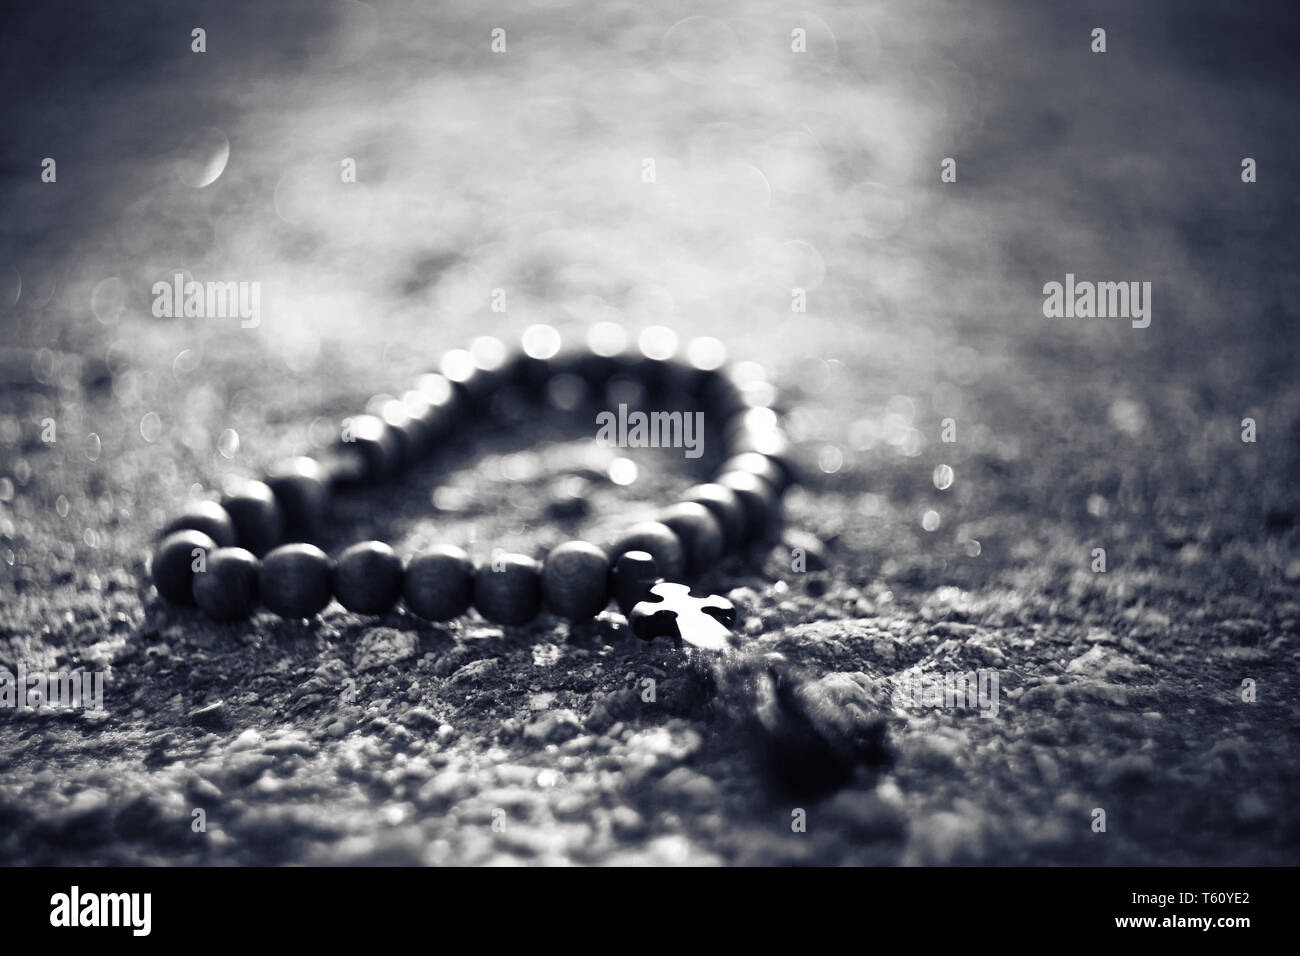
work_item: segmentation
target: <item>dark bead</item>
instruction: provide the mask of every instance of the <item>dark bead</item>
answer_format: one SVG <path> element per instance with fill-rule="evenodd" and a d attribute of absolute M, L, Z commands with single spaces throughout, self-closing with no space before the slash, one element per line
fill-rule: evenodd
<path fill-rule="evenodd" d="M 678 339 L 676 333 L 664 326 L 652 326 L 643 330 L 638 339 L 638 350 L 635 362 L 635 375 L 651 394 L 665 396 L 688 390 L 693 379 L 692 371 L 687 364 L 677 359 L 678 349 Z"/>
<path fill-rule="evenodd" d="M 151 572 L 155 586 L 162 597 L 171 603 L 179 605 L 192 605 L 194 601 L 191 584 L 195 573 L 194 566 L 202 553 L 201 566 L 206 566 L 207 556 L 217 549 L 217 544 L 210 536 L 194 529 L 184 529 L 172 533 L 161 542 L 152 559 Z"/>
<path fill-rule="evenodd" d="M 757 452 L 744 452 L 729 459 L 718 469 L 720 473 L 735 471 L 749 472 L 757 475 L 767 481 L 775 489 L 782 492 L 788 484 L 786 468 L 774 459 Z"/>
<path fill-rule="evenodd" d="M 262 481 L 245 481 L 238 484 L 231 493 L 224 498 L 222 504 L 229 515 L 237 531 L 238 545 L 259 556 L 265 553 L 282 541 L 284 533 L 284 515 L 271 488 Z"/>
<path fill-rule="evenodd" d="M 551 612 L 575 621 L 583 621 L 596 616 L 609 601 L 609 558 L 602 549 L 583 541 L 568 541 L 551 550 L 544 561 L 541 580 L 542 597 L 546 606 Z"/>
<path fill-rule="evenodd" d="M 704 399 L 706 404 L 719 416 L 724 420 L 730 419 L 734 416 L 743 412 L 746 408 L 740 391 L 726 375 L 720 374 L 708 379 L 704 386 Z"/>
<path fill-rule="evenodd" d="M 694 577 L 711 570 L 721 557 L 724 549 L 724 534 L 719 522 L 704 505 L 694 502 L 683 502 L 666 509 L 659 515 L 659 520 L 673 531 L 681 541 L 685 552 L 687 574 Z"/>
<path fill-rule="evenodd" d="M 508 379 L 507 350 L 500 340 L 490 336 L 480 336 L 473 341 L 469 350 L 452 350 L 444 355 L 440 367 L 442 374 L 453 383 L 466 400 L 470 408 L 478 408 Z"/>
<path fill-rule="evenodd" d="M 329 486 L 347 487 L 363 484 L 366 478 L 367 466 L 366 460 L 360 450 L 350 444 L 340 442 L 320 451 L 319 457 L 323 478 Z"/>
<path fill-rule="evenodd" d="M 408 467 L 423 456 L 426 447 L 424 427 L 422 423 L 415 420 L 406 404 L 392 395 L 373 396 L 367 403 L 366 412 L 380 419 L 388 428 L 399 446 L 398 467 Z"/>
<path fill-rule="evenodd" d="M 463 411 L 461 399 L 452 382 L 443 375 L 436 373 L 430 373 L 419 377 L 415 384 L 415 391 L 428 405 L 428 409 L 420 412 L 418 416 L 425 424 L 431 445 L 447 437 L 455 430 Z"/>
<path fill-rule="evenodd" d="M 322 465 L 311 457 L 296 457 L 276 464 L 268 473 L 266 483 L 271 489 L 283 513 L 287 531 L 296 536 L 310 536 L 323 525 L 328 511 L 330 499 L 329 477 Z"/>
<path fill-rule="evenodd" d="M 650 587 L 661 579 L 654 560 L 648 552 L 634 550 L 626 552 L 618 557 L 610 573 L 610 590 L 616 602 L 625 615 L 629 615 L 636 604 L 647 599 L 650 595 Z"/>
<path fill-rule="evenodd" d="M 724 432 L 729 440 L 746 431 L 760 432 L 780 429 L 780 419 L 775 410 L 769 407 L 757 407 L 746 409 L 730 417 L 725 423 Z"/>
<path fill-rule="evenodd" d="M 587 334 L 587 351 L 580 360 L 578 374 L 586 380 L 598 393 L 603 391 L 608 380 L 616 374 L 631 370 L 638 355 L 630 350 L 627 330 L 620 324 L 608 321 L 600 321 L 591 326 Z"/>
<path fill-rule="evenodd" d="M 629 551 L 644 551 L 652 556 L 661 575 L 668 580 L 677 582 L 685 575 L 685 553 L 680 539 L 668 526 L 656 521 L 647 521 L 634 524 L 610 549 L 610 558 L 616 562 L 619 556 Z"/>
<path fill-rule="evenodd" d="M 743 407 L 770 406 L 774 403 L 776 395 L 774 387 L 770 383 L 768 372 L 764 367 L 757 363 L 749 361 L 742 361 L 729 366 L 724 373 L 726 377 L 739 393 Z"/>
<path fill-rule="evenodd" d="M 783 561 L 788 561 L 793 552 L 797 549 L 801 552 L 804 560 L 804 569 L 810 571 L 821 571 L 829 568 L 829 555 L 826 547 L 821 539 L 810 533 L 789 529 L 781 535 L 781 556 Z"/>
<path fill-rule="evenodd" d="M 541 564 L 528 556 L 516 554 L 497 554 L 491 562 L 477 569 L 474 585 L 474 605 L 485 619 L 502 625 L 521 625 L 533 619 L 541 610 Z"/>
<path fill-rule="evenodd" d="M 725 377 L 721 371 L 721 363 L 725 361 L 725 348 L 720 341 L 711 337 L 697 337 L 688 344 L 682 367 L 681 375 L 685 392 L 711 409 L 716 409 L 711 400 L 720 383 Z"/>
<path fill-rule="evenodd" d="M 554 327 L 544 324 L 536 324 L 526 328 L 521 337 L 520 350 L 510 364 L 510 380 L 529 394 L 534 395 L 543 388 L 550 377 L 556 361 L 563 350 L 563 343 L 560 334 Z"/>
<path fill-rule="evenodd" d="M 403 600 L 409 610 L 426 620 L 443 621 L 462 615 L 468 610 L 473 596 L 474 566 L 468 555 L 462 550 L 453 546 L 437 546 L 412 558 L 407 566 L 403 588 Z"/>
<path fill-rule="evenodd" d="M 401 402 L 411 420 L 411 428 L 414 434 L 413 443 L 419 455 L 426 455 L 434 450 L 441 439 L 452 429 L 452 411 L 449 403 L 435 405 L 424 392 L 418 389 L 412 389 L 402 395 Z"/>
<path fill-rule="evenodd" d="M 217 621 L 232 621 L 246 619 L 257 607 L 258 593 L 259 562 L 251 552 L 242 547 L 218 548 L 208 555 L 206 571 L 194 574 L 192 585 L 193 600 L 207 614 Z"/>
<path fill-rule="evenodd" d="M 744 540 L 766 540 L 777 525 L 777 500 L 773 488 L 763 479 L 753 473 L 732 471 L 718 477 L 717 483 L 735 492 L 745 513 L 745 527 Z"/>
<path fill-rule="evenodd" d="M 347 548 L 339 557 L 334 569 L 333 582 L 335 596 L 343 607 L 356 613 L 374 615 L 386 613 L 396 604 L 403 591 L 403 566 L 401 558 L 385 542 L 369 541 L 355 544 Z"/>
<path fill-rule="evenodd" d="M 184 512 L 168 524 L 162 533 L 164 537 L 176 531 L 190 529 L 199 531 L 207 535 L 220 547 L 231 547 L 237 543 L 237 532 L 231 517 L 221 505 L 215 502 L 203 500 L 193 502 L 187 506 Z"/>
<path fill-rule="evenodd" d="M 772 459 L 785 469 L 790 470 L 788 462 L 790 453 L 789 442 L 783 431 L 778 428 L 769 428 L 757 429 L 743 428 L 732 436 L 727 445 L 731 455 L 738 455 L 749 452 L 759 453 Z"/>
<path fill-rule="evenodd" d="M 723 531 L 725 548 L 733 549 L 744 541 L 746 516 L 742 503 L 734 490 L 715 483 L 709 483 L 695 486 L 689 489 L 684 496 L 687 501 L 694 501 L 709 509 L 719 523 Z"/>
<path fill-rule="evenodd" d="M 364 464 L 363 480 L 369 482 L 382 482 L 392 477 L 398 472 L 401 461 L 401 444 L 394 430 L 378 416 L 363 414 L 346 419 L 341 438 L 341 444 L 358 452 Z"/>
<path fill-rule="evenodd" d="M 296 619 L 311 617 L 324 609 L 331 601 L 331 561 L 325 553 L 313 545 L 305 543 L 282 545 L 267 554 L 263 560 L 259 576 L 259 589 L 263 604 L 273 612 L 285 618 Z"/>

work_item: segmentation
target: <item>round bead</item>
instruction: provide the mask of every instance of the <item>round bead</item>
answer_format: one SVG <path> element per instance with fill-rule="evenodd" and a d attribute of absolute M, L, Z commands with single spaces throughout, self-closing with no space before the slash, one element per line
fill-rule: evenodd
<path fill-rule="evenodd" d="M 763 479 L 752 473 L 734 471 L 725 473 L 718 478 L 716 483 L 731 490 L 737 495 L 745 514 L 744 540 L 765 540 L 776 525 L 776 496 L 771 486 Z"/>
<path fill-rule="evenodd" d="M 746 407 L 739 390 L 726 374 L 716 374 L 704 382 L 703 396 L 708 406 L 725 420 L 743 412 Z"/>
<path fill-rule="evenodd" d="M 427 373 L 416 380 L 414 389 L 429 407 L 418 412 L 418 418 L 424 422 L 429 443 L 433 443 L 447 437 L 455 428 L 462 415 L 463 409 L 459 394 L 451 381 L 439 373 Z M 419 403 L 412 402 L 412 408 Z"/>
<path fill-rule="evenodd" d="M 516 554 L 499 554 L 476 572 L 474 587 L 474 605 L 485 620 L 504 625 L 521 625 L 533 619 L 541 609 L 541 564 L 528 556 Z"/>
<path fill-rule="evenodd" d="M 328 477 L 320 463 L 310 457 L 296 457 L 279 463 L 271 468 L 266 479 L 283 513 L 287 531 L 296 535 L 309 535 L 321 527 L 328 511 L 330 496 Z"/>
<path fill-rule="evenodd" d="M 774 459 L 757 452 L 744 452 L 729 459 L 719 468 L 719 472 L 743 471 L 755 474 L 767 481 L 774 489 L 783 490 L 788 484 L 786 471 L 783 466 Z"/>
<path fill-rule="evenodd" d="M 546 606 L 551 612 L 575 621 L 585 620 L 596 616 L 609 601 L 609 560 L 604 551 L 592 544 L 582 541 L 568 541 L 551 550 L 544 561 L 541 580 L 542 597 Z"/>
<path fill-rule="evenodd" d="M 508 351 L 503 342 L 491 336 L 479 336 L 472 342 L 469 350 L 456 349 L 445 354 L 440 363 L 440 372 L 454 384 L 465 397 L 471 407 L 475 407 L 486 400 L 508 377 L 506 366 Z"/>
<path fill-rule="evenodd" d="M 354 445 L 339 442 L 319 452 L 319 458 L 322 469 L 322 476 L 329 487 L 348 487 L 362 484 L 366 481 L 367 464 L 363 455 Z"/>
<path fill-rule="evenodd" d="M 410 418 L 410 426 L 415 436 L 414 442 L 420 454 L 425 454 L 433 450 L 439 434 L 439 411 L 420 390 L 412 389 L 403 393 L 400 400 L 403 407 Z"/>
<path fill-rule="evenodd" d="M 758 453 L 770 459 L 786 472 L 786 477 L 781 486 L 788 485 L 793 477 L 793 472 L 790 462 L 790 449 L 788 439 L 780 429 L 758 429 L 742 428 L 729 439 L 727 447 L 734 456 L 749 452 Z"/>
<path fill-rule="evenodd" d="M 598 392 L 603 391 L 608 380 L 616 374 L 631 368 L 634 363 L 634 355 L 629 348 L 629 334 L 621 324 L 609 321 L 600 321 L 591 326 L 587 333 L 587 351 L 580 360 L 578 373 Z"/>
<path fill-rule="evenodd" d="M 678 337 L 674 331 L 664 326 L 652 326 L 643 330 L 638 337 L 635 369 L 638 379 L 650 391 L 656 394 L 665 394 L 683 387 L 689 379 L 689 368 L 674 359 L 678 350 Z"/>
<path fill-rule="evenodd" d="M 724 536 L 725 549 L 731 549 L 742 543 L 745 531 L 745 512 L 741 502 L 734 490 L 715 483 L 695 485 L 685 493 L 685 499 L 700 504 L 709 509 L 721 526 Z"/>
<path fill-rule="evenodd" d="M 510 379 L 533 394 L 544 387 L 556 368 L 562 366 L 563 362 L 560 358 L 564 345 L 561 335 L 554 327 L 544 324 L 536 324 L 527 328 L 521 336 L 520 350 L 510 364 Z"/>
<path fill-rule="evenodd" d="M 190 605 L 194 603 L 192 584 L 195 572 L 194 566 L 199 557 L 196 551 L 202 552 L 204 566 L 209 554 L 217 549 L 217 544 L 210 536 L 194 529 L 184 529 L 171 533 L 161 542 L 152 559 L 151 572 L 155 586 L 162 597 L 173 604 Z"/>
<path fill-rule="evenodd" d="M 284 516 L 271 488 L 262 481 L 245 481 L 240 483 L 223 499 L 222 504 L 229 515 L 237 531 L 238 545 L 257 555 L 262 555 L 282 541 L 284 532 Z"/>
<path fill-rule="evenodd" d="M 626 617 L 635 605 L 649 597 L 649 588 L 661 579 L 654 560 L 648 552 L 632 550 L 619 556 L 610 573 L 610 590 L 616 602 Z"/>
<path fill-rule="evenodd" d="M 259 563 L 256 557 L 246 549 L 236 547 L 218 548 L 208 555 L 206 570 L 193 575 L 192 590 L 195 603 L 212 618 L 219 621 L 232 621 L 244 619 L 253 613 L 258 603 L 258 587 Z"/>
<path fill-rule="evenodd" d="M 695 577 L 711 569 L 721 557 L 724 549 L 724 534 L 719 522 L 704 505 L 694 502 L 684 502 L 666 509 L 659 515 L 659 520 L 673 531 L 681 541 L 686 557 L 686 570 L 688 575 Z"/>
<path fill-rule="evenodd" d="M 438 546 L 411 558 L 406 570 L 403 588 L 403 600 L 409 610 L 426 620 L 443 621 L 457 617 L 468 610 L 473 596 L 474 566 L 468 555 L 461 549 L 451 546 Z"/>
<path fill-rule="evenodd" d="M 233 547 L 237 542 L 237 532 L 231 517 L 221 505 L 212 501 L 201 500 L 190 503 L 182 514 L 169 523 L 163 531 L 164 537 L 176 531 L 188 529 L 199 531 L 207 535 L 220 547 Z"/>
<path fill-rule="evenodd" d="M 356 451 L 364 463 L 363 480 L 371 482 L 381 482 L 394 476 L 399 469 L 402 451 L 400 442 L 394 430 L 382 419 L 374 415 L 362 414 L 346 420 L 341 439 L 341 444 Z"/>
<path fill-rule="evenodd" d="M 651 555 L 661 575 L 669 581 L 680 581 L 685 573 L 685 553 L 681 542 L 675 532 L 663 523 L 655 521 L 635 523 L 610 549 L 610 556 L 615 562 L 621 554 L 631 551 L 644 551 Z"/>
<path fill-rule="evenodd" d="M 268 609 L 285 618 L 296 619 L 311 617 L 323 610 L 331 601 L 331 562 L 327 555 L 314 545 L 302 543 L 279 546 L 263 558 L 258 584 L 263 603 Z"/>
<path fill-rule="evenodd" d="M 366 413 L 381 419 L 397 441 L 399 448 L 399 467 L 407 466 L 419 460 L 425 451 L 423 422 L 416 421 L 406 403 L 391 395 L 384 394 L 372 397 L 366 407 Z"/>
<path fill-rule="evenodd" d="M 396 604 L 403 591 L 403 569 L 402 560 L 389 545 L 379 541 L 366 541 L 349 546 L 338 558 L 333 574 L 334 594 L 342 606 L 355 613 L 375 615 L 386 613 Z"/>

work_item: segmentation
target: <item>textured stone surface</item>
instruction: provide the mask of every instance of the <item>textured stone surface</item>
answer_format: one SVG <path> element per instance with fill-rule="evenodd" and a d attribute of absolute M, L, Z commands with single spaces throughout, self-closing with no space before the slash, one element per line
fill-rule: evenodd
<path fill-rule="evenodd" d="M 5 316 L 6 346 L 29 351 L 0 389 L 0 665 L 103 672 L 104 712 L 0 711 L 0 857 L 7 863 L 898 863 L 1293 864 L 1300 835 L 1296 741 L 1300 623 L 1300 414 L 1294 309 L 1295 189 L 1265 157 L 1295 155 L 1289 125 L 1285 33 L 1275 43 L 1264 5 L 1132 4 L 1106 12 L 1115 52 L 1096 58 L 1048 5 L 921 2 L 885 7 L 837 2 L 817 8 L 838 39 L 835 61 L 759 51 L 733 57 L 669 31 L 684 12 L 649 3 L 603 13 L 539 10 L 504 63 L 431 4 L 381 16 L 370 52 L 331 36 L 323 5 L 298 7 L 293 45 L 265 21 L 232 23 L 200 86 L 190 62 L 136 56 L 140 23 L 106 4 L 76 28 L 97 38 L 78 49 L 119 81 L 87 90 L 43 78 L 7 128 L 12 156 L 94 156 L 59 166 L 59 185 L 37 188 L 27 161 L 4 168 L 3 241 L 29 292 Z M 765 362 L 791 404 L 792 455 L 809 482 L 786 497 L 787 524 L 826 542 L 825 570 L 798 573 L 774 545 L 718 564 L 706 584 L 741 608 L 745 651 L 878 689 L 896 762 L 813 801 L 767 788 L 744 719 L 709 697 L 692 664 L 667 641 L 641 643 L 612 612 L 581 628 L 550 620 L 506 634 L 473 616 L 435 624 L 397 609 L 376 622 L 332 607 L 309 625 L 264 614 L 226 626 L 158 602 L 142 579 L 157 533 L 194 493 L 301 452 L 381 390 L 400 395 L 442 352 L 552 314 L 566 336 L 613 309 L 636 328 L 666 320 L 721 338 L 736 357 Z M 342 491 L 318 541 L 333 554 L 357 540 L 386 539 L 407 555 L 441 542 L 534 554 L 574 536 L 607 541 L 708 477 L 675 449 L 592 449 L 592 429 L 553 410 L 441 444 L 444 458 L 376 491 Z M 1042 319 L 1040 288 L 1067 272 L 1156 282 L 1153 325 Z M 182 265 L 203 278 L 264 281 L 263 321 L 154 319 L 147 290 Z M 194 190 L 148 158 L 183 125 L 167 102 L 201 124 L 227 123 L 231 164 L 213 186 Z M 1000 674 L 998 715 L 892 699 L 908 674 L 975 673 Z M 107 276 L 130 292 L 126 313 L 96 316 Z M 552 489 L 584 481 L 584 508 L 554 510 Z M 639 467 L 632 486 L 607 481 L 609 463 L 626 453 Z M 1257 39 L 1248 63 L 1219 42 L 1226 29 Z M 1236 180 L 1243 155 L 1261 156 L 1259 184 Z M 508 287 L 510 312 L 490 312 L 485 290 Z M 957 156 L 959 182 L 938 183 L 939 159 Z M 359 183 L 338 183 L 341 156 L 358 159 Z M 790 313 L 791 287 L 808 291 L 808 313 Z M 1245 416 L 1261 424 L 1256 445 L 1238 439 Z M 658 157 L 658 182 L 641 181 L 644 155 Z M 39 440 L 44 418 L 58 421 L 58 442 Z M 1096 547 L 1107 548 L 1107 573 L 1090 571 Z"/>

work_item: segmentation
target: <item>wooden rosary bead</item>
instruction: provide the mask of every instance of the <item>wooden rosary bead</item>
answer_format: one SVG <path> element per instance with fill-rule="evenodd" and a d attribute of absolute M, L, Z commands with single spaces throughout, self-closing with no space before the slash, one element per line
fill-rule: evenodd
<path fill-rule="evenodd" d="M 329 557 L 316 546 L 305 543 L 281 545 L 268 553 L 262 561 L 258 584 L 263 604 L 270 610 L 284 618 L 297 619 L 312 617 L 328 606 L 332 597 L 331 588 L 332 567 Z"/>
<path fill-rule="evenodd" d="M 415 614 L 428 620 L 441 621 L 452 619 L 467 612 L 473 598 L 474 566 L 469 556 L 462 550 L 453 546 L 437 546 L 412 558 L 408 564 L 404 578 L 403 599 L 407 608 Z"/>
<path fill-rule="evenodd" d="M 340 441 L 320 451 L 318 457 L 322 470 L 323 477 L 329 487 L 354 487 L 365 483 L 367 467 L 364 455 L 354 446 Z"/>
<path fill-rule="evenodd" d="M 386 613 L 396 604 L 403 591 L 403 562 L 388 544 L 378 541 L 366 541 L 349 546 L 338 558 L 333 575 L 334 595 L 343 607 L 356 613 L 374 615 Z"/>
<path fill-rule="evenodd" d="M 228 512 L 219 504 L 213 501 L 202 500 L 189 503 L 183 513 L 169 523 L 161 533 L 165 537 L 177 531 L 189 529 L 199 531 L 207 535 L 220 547 L 230 547 L 237 544 L 237 530 Z"/>
<path fill-rule="evenodd" d="M 765 480 L 750 472 L 732 471 L 719 476 L 716 483 L 731 490 L 737 495 L 745 514 L 744 541 L 767 540 L 777 523 L 777 501 L 774 489 Z"/>
<path fill-rule="evenodd" d="M 661 522 L 645 521 L 633 525 L 610 549 L 610 556 L 616 562 L 619 556 L 630 551 L 643 551 L 650 554 L 662 576 L 671 581 L 680 581 L 686 570 L 685 553 L 681 541 L 673 530 Z"/>
<path fill-rule="evenodd" d="M 620 324 L 608 321 L 601 321 L 592 325 L 587 332 L 587 349 L 577 357 L 578 369 L 575 374 L 580 375 L 597 394 L 602 394 L 609 380 L 619 373 L 629 371 L 636 356 L 629 348 L 629 336 L 627 330 Z"/>
<path fill-rule="evenodd" d="M 732 455 L 738 455 L 749 452 L 755 452 L 768 457 L 788 471 L 790 452 L 788 439 L 780 429 L 756 429 L 744 428 L 737 432 L 727 444 Z"/>
<path fill-rule="evenodd" d="M 633 550 L 620 555 L 614 564 L 610 574 L 610 593 L 626 617 L 636 604 L 647 599 L 650 595 L 650 588 L 661 579 L 654 560 L 648 552 Z"/>
<path fill-rule="evenodd" d="M 349 447 L 360 455 L 364 467 L 362 480 L 372 483 L 386 481 L 398 473 L 401 462 L 401 444 L 393 429 L 378 416 L 363 414 L 346 420 L 340 444 Z"/>
<path fill-rule="evenodd" d="M 689 390 L 693 375 L 690 367 L 677 358 L 679 346 L 677 334 L 665 326 L 649 326 L 639 334 L 632 372 L 634 376 L 646 391 L 648 395 L 665 397 Z"/>
<path fill-rule="evenodd" d="M 235 547 L 218 548 L 207 556 L 206 569 L 193 575 L 192 590 L 195 603 L 212 618 L 222 622 L 241 620 L 251 615 L 258 604 L 259 560 L 246 549 Z"/>
<path fill-rule="evenodd" d="M 557 368 L 556 362 L 563 350 L 563 342 L 559 332 L 554 327 L 544 324 L 536 324 L 528 327 L 522 334 L 519 352 L 509 364 L 509 379 L 530 393 L 535 394 L 543 390 Z"/>
<path fill-rule="evenodd" d="M 725 364 L 727 355 L 725 345 L 718 339 L 708 336 L 692 338 L 685 349 L 686 387 L 689 394 L 699 397 L 707 396 L 717 380 L 723 377 L 720 371 Z"/>
<path fill-rule="evenodd" d="M 699 484 L 689 489 L 684 496 L 685 500 L 698 503 L 709 509 L 718 521 L 724 536 L 724 548 L 731 551 L 744 541 L 746 514 L 739 498 L 734 490 L 715 483 Z"/>
<path fill-rule="evenodd" d="M 247 480 L 238 483 L 230 494 L 223 498 L 222 505 L 229 515 L 237 531 L 238 545 L 259 556 L 282 542 L 284 533 L 284 515 L 271 488 L 263 481 Z"/>
<path fill-rule="evenodd" d="M 688 576 L 695 577 L 713 568 L 724 552 L 724 534 L 719 522 L 704 505 L 694 502 L 683 502 L 665 509 L 659 516 L 659 520 L 673 531 L 681 541 L 686 557 L 686 571 Z"/>
<path fill-rule="evenodd" d="M 276 464 L 269 471 L 265 482 L 271 489 L 284 516 L 287 533 L 296 536 L 309 536 L 323 525 L 328 511 L 330 499 L 329 478 L 323 466 L 311 457 L 296 457 Z"/>
<path fill-rule="evenodd" d="M 438 443 L 451 428 L 451 413 L 449 407 L 434 405 L 425 393 L 415 388 L 403 393 L 400 400 L 411 419 L 411 427 L 415 434 L 414 442 L 421 455 L 426 455 L 434 451 Z"/>
<path fill-rule="evenodd" d="M 786 469 L 774 459 L 757 452 L 745 452 L 728 459 L 719 469 L 719 474 L 735 471 L 751 472 L 766 480 L 776 491 L 783 491 L 788 484 Z"/>
<path fill-rule="evenodd" d="M 425 452 L 424 434 L 422 423 L 416 421 L 408 408 L 402 401 L 391 395 L 383 394 L 372 397 L 366 405 L 366 413 L 374 416 L 382 420 L 398 443 L 398 469 L 408 467 L 419 460 Z"/>
<path fill-rule="evenodd" d="M 474 588 L 474 606 L 486 620 L 503 625 L 521 625 L 533 619 L 541 611 L 541 564 L 534 559 L 521 554 L 499 554 L 488 564 L 481 566 L 475 575 Z"/>
<path fill-rule="evenodd" d="M 609 602 L 609 580 L 610 566 L 607 554 L 595 545 L 582 541 L 569 541 L 559 545 L 550 551 L 543 564 L 541 580 L 542 600 L 550 612 L 574 621 L 583 621 L 596 616 Z"/>
<path fill-rule="evenodd" d="M 183 529 L 169 534 L 160 544 L 151 560 L 151 575 L 159 594 L 170 603 L 181 605 L 191 605 L 195 602 L 192 591 L 195 563 L 202 553 L 201 567 L 206 565 L 208 555 L 217 550 L 217 544 L 208 534 L 192 529 Z"/>
<path fill-rule="evenodd" d="M 415 383 L 415 391 L 428 404 L 428 409 L 419 414 L 419 418 L 424 422 L 431 448 L 436 443 L 445 439 L 454 431 L 462 412 L 460 397 L 451 381 L 439 373 L 429 373 L 419 377 Z"/>
<path fill-rule="evenodd" d="M 440 364 L 440 372 L 452 382 L 463 397 L 469 410 L 479 410 L 495 389 L 508 380 L 508 371 L 506 367 L 507 350 L 501 341 L 491 336 L 478 336 L 468 350 L 458 349 L 445 353 Z"/>

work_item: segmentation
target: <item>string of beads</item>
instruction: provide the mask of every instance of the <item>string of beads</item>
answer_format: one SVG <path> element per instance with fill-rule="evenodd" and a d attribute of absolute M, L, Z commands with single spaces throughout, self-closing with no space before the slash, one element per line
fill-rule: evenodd
<path fill-rule="evenodd" d="M 777 412 L 777 396 L 763 369 L 754 363 L 727 364 L 725 347 L 714 338 L 695 338 L 682 349 L 674 332 L 661 326 L 645 330 L 632 347 L 622 326 L 602 321 L 589 329 L 584 347 L 566 347 L 554 327 L 530 326 L 513 352 L 497 337 L 479 336 L 468 349 L 446 352 L 437 371 L 420 376 L 404 394 L 374 396 L 363 414 L 349 420 L 342 440 L 316 457 L 298 457 L 273 467 L 262 480 L 247 480 L 219 501 L 196 501 L 166 527 L 150 566 L 157 593 L 175 605 L 196 605 L 217 621 L 242 620 L 261 605 L 284 618 L 307 619 L 335 601 L 358 614 L 381 615 L 401 601 L 410 612 L 432 621 L 450 620 L 474 608 L 486 620 L 504 625 L 523 625 L 545 610 L 576 622 L 594 618 L 613 599 L 624 613 L 645 598 L 653 582 L 691 580 L 714 566 L 726 554 L 771 537 L 780 525 L 780 497 L 796 479 Z M 610 398 L 632 384 L 638 384 L 647 400 L 681 397 L 704 407 L 706 418 L 723 421 L 724 460 L 710 482 L 693 487 L 654 520 L 636 523 L 605 548 L 580 539 L 559 544 L 539 560 L 522 554 L 501 554 L 478 566 L 462 548 L 441 544 L 404 560 L 384 541 L 363 541 L 332 557 L 306 540 L 327 521 L 331 497 L 337 489 L 383 483 L 434 452 L 459 430 L 492 417 L 503 393 L 524 402 L 582 393 Z"/>

